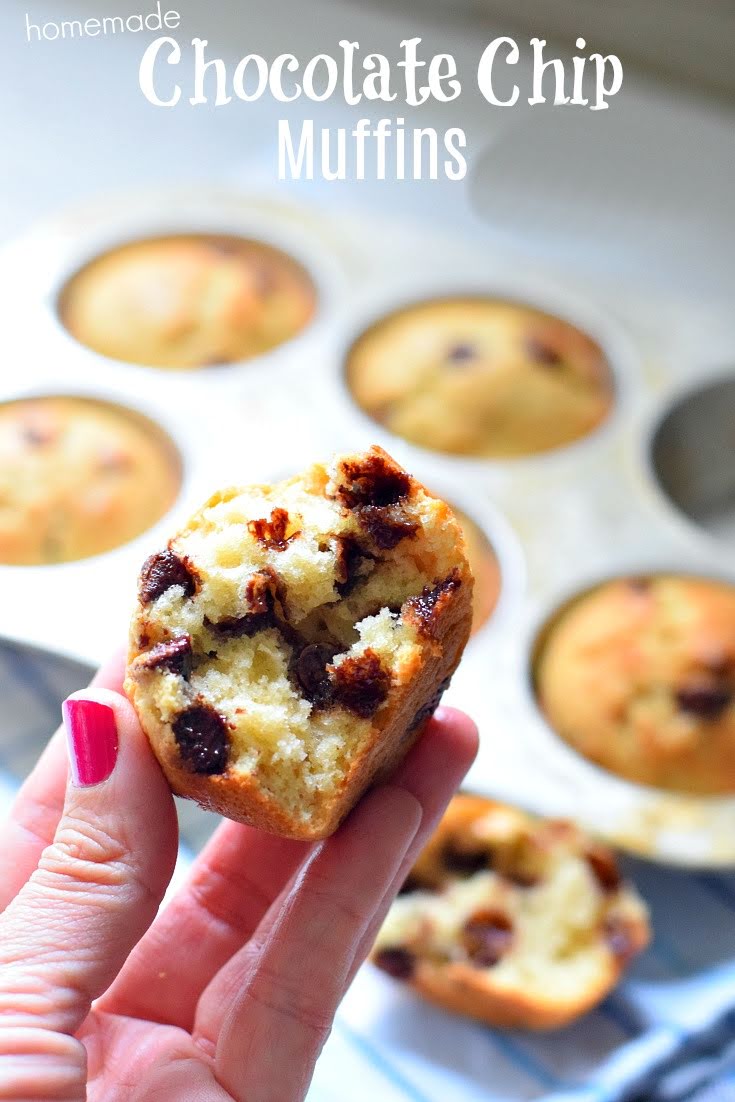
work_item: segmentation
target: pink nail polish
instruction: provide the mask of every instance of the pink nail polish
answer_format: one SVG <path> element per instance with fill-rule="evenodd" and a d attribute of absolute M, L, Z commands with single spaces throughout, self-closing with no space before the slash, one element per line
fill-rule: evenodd
<path fill-rule="evenodd" d="M 76 699 L 68 699 L 61 705 L 67 739 L 72 781 L 76 787 L 87 787 L 101 783 L 111 775 L 115 765 L 118 749 L 118 739 L 114 712 L 112 708 L 96 701 Z"/>

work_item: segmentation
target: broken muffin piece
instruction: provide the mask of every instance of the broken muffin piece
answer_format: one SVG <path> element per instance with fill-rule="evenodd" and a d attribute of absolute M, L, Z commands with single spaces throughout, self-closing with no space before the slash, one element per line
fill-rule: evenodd
<path fill-rule="evenodd" d="M 646 908 L 632 887 L 624 882 L 613 853 L 569 822 L 537 819 L 511 807 L 464 793 L 455 797 L 432 839 L 420 856 L 378 935 L 371 959 L 381 969 L 436 1004 L 495 1026 L 541 1029 L 560 1028 L 596 1005 L 608 994 L 632 959 L 644 949 L 650 937 Z"/>
<path fill-rule="evenodd" d="M 276 485 L 227 489 L 214 495 L 167 547 L 144 563 L 132 627 L 126 687 L 173 791 L 226 816 L 289 837 L 315 839 L 331 834 L 368 785 L 389 773 L 415 740 L 448 685 L 471 631 L 473 584 L 460 527 L 447 504 L 431 495 L 379 447 L 362 454 L 347 454 Z"/>

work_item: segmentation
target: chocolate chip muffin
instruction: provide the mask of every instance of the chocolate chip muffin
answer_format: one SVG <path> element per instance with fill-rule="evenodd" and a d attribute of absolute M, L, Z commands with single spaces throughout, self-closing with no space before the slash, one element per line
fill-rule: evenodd
<path fill-rule="evenodd" d="M 389 771 L 410 746 L 437 704 L 458 662 L 471 629 L 472 581 L 460 528 L 448 505 L 431 495 L 379 448 L 341 457 L 282 483 L 226 490 L 214 495 L 185 528 L 143 566 L 132 628 L 127 690 L 174 791 L 224 815 L 276 833 L 299 838 L 320 838 L 332 832 L 369 784 Z"/>
<path fill-rule="evenodd" d="M 472 635 L 476 634 L 492 616 L 500 596 L 501 578 L 499 563 L 491 545 L 481 528 L 464 512 L 453 506 L 454 513 L 463 531 L 467 557 L 474 580 Z"/>
<path fill-rule="evenodd" d="M 371 959 L 381 969 L 436 1004 L 495 1026 L 546 1029 L 562 1027 L 599 1003 L 618 981 L 623 971 L 649 940 L 648 912 L 633 888 L 623 882 L 613 853 L 567 822 L 536 819 L 512 807 L 461 793 L 455 797 L 437 831 L 416 864 L 378 935 Z"/>
<path fill-rule="evenodd" d="M 79 398 L 50 396 L 8 402 L 0 406 L 0 563 L 17 565 L 37 565 L 82 559 L 115 548 L 147 530 L 167 512 L 177 496 L 180 482 L 180 464 L 172 444 L 155 426 L 133 412 L 103 402 Z"/>
<path fill-rule="evenodd" d="M 351 348 L 346 365 L 347 382 L 358 405 L 377 422 L 412 443 L 441 452 L 470 457 L 497 459 L 519 457 L 560 447 L 590 433 L 606 419 L 614 400 L 612 376 L 603 352 L 592 339 L 567 322 L 523 304 L 478 297 L 421 302 L 387 316 L 364 333 Z"/>
<path fill-rule="evenodd" d="M 94 259 L 74 276 L 63 291 L 59 305 L 62 322 L 76 339 L 100 354 L 117 360 L 161 368 L 200 368 L 247 360 L 262 354 L 295 336 L 310 322 L 316 307 L 316 292 L 308 273 L 292 257 L 262 242 L 212 234 L 190 234 L 142 240 L 123 245 Z"/>
<path fill-rule="evenodd" d="M 538 699 L 552 726 L 568 743 L 596 764 L 634 782 L 687 793 L 718 794 L 735 793 L 735 587 L 722 582 L 686 576 L 659 575 L 611 580 L 579 598 L 561 612 L 542 639 L 536 668 Z"/>

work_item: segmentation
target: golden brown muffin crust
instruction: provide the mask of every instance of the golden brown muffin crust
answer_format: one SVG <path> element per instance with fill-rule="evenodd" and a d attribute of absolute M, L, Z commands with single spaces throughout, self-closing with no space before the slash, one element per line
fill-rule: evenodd
<path fill-rule="evenodd" d="M 722 794 L 735 792 L 735 587 L 719 581 L 681 575 L 617 578 L 578 598 L 553 620 L 540 646 L 536 669 L 538 699 L 552 727 L 574 748 L 600 766 L 638 783 L 690 793 Z"/>
<path fill-rule="evenodd" d="M 357 404 L 375 420 L 411 442 L 433 450 L 476 458 L 508 458 L 543 452 L 577 440 L 597 428 L 609 414 L 615 396 L 611 372 L 601 348 L 591 338 L 567 322 L 526 305 L 479 297 L 423 301 L 384 317 L 359 337 L 347 355 L 346 378 Z"/>
<path fill-rule="evenodd" d="M 185 234 L 134 241 L 96 257 L 71 278 L 60 297 L 59 312 L 64 325 L 75 338 L 98 353 L 120 361 L 162 368 L 199 368 L 243 361 L 263 354 L 298 334 L 310 321 L 316 309 L 316 290 L 306 270 L 294 258 L 263 242 L 216 234 Z"/>
<path fill-rule="evenodd" d="M 0 562 L 17 565 L 34 565 L 78 560 L 113 549 L 146 531 L 168 511 L 178 494 L 181 474 L 179 459 L 172 444 L 157 427 L 134 412 L 102 402 L 79 398 L 50 396 L 14 401 L 0 405 Z"/>

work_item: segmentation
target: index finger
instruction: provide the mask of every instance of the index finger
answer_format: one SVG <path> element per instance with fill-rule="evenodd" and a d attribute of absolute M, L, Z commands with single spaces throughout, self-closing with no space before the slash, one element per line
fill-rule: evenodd
<path fill-rule="evenodd" d="M 41 854 L 54 837 L 63 806 L 67 779 L 67 758 L 62 729 L 58 728 L 47 744 L 33 770 L 18 792 L 2 829 L 3 844 L 0 848 L 0 914 L 21 889 L 37 866 Z M 92 685 L 121 692 L 125 663 L 125 653 L 121 650 L 103 665 L 92 680 Z"/>

